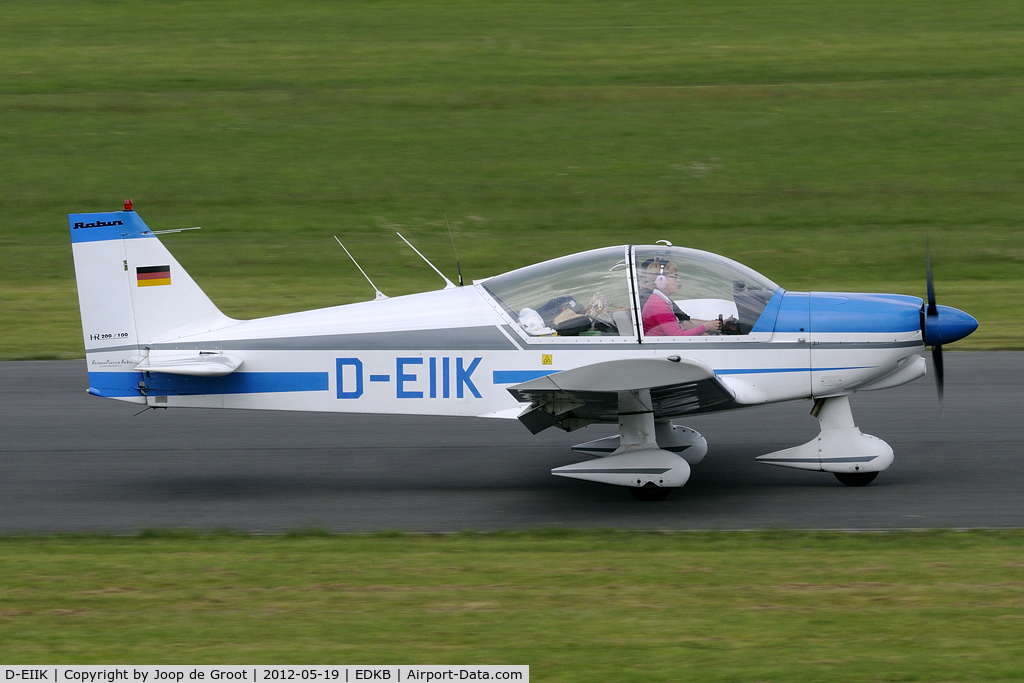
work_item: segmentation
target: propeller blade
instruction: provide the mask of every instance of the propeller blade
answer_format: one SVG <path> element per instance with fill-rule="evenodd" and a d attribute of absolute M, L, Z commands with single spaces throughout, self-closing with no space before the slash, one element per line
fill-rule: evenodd
<path fill-rule="evenodd" d="M 927 330 L 930 318 L 936 327 L 932 336 L 932 357 L 936 378 L 936 383 L 941 413 L 943 409 L 944 383 L 944 369 L 941 343 L 937 343 L 944 337 L 943 330 L 938 315 L 930 257 L 930 245 L 926 237 L 926 265 L 927 305 L 926 314 L 922 319 L 922 333 L 927 344 L 929 336 Z M 974 327 L 966 331 L 968 335 L 977 325 L 975 321 Z M 953 339 L 959 338 L 966 335 L 956 335 Z M 954 313 L 962 314 L 962 312 L 952 309 Z M 944 331 L 949 333 L 949 328 Z"/>
<path fill-rule="evenodd" d="M 937 315 L 936 300 L 935 296 L 932 272 L 930 258 L 930 247 L 926 237 L 926 272 L 927 294 L 927 301 L 928 305 L 926 313 L 927 316 L 933 316 Z"/>

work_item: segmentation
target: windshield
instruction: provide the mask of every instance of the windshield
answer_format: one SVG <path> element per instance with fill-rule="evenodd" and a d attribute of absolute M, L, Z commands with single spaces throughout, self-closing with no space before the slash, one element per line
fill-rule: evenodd
<path fill-rule="evenodd" d="M 632 323 L 628 279 L 627 248 L 619 246 L 589 251 L 530 266 L 486 280 L 480 284 L 505 308 L 508 314 L 529 334 L 535 336 L 635 336 Z"/>
<path fill-rule="evenodd" d="M 778 286 L 757 272 L 730 259 L 706 252 L 678 247 L 634 246 L 634 260 L 637 276 L 637 290 L 646 335 L 678 336 L 695 327 L 702 321 L 715 321 L 721 316 L 724 322 L 722 333 L 748 335 Z M 680 324 L 654 325 L 658 313 L 679 319 Z"/>

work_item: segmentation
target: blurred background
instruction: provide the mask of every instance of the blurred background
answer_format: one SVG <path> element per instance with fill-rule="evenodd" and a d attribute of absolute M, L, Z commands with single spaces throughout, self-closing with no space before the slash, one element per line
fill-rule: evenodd
<path fill-rule="evenodd" d="M 448 217 L 467 280 L 585 249 L 663 239 L 739 259 L 790 290 L 888 291 L 924 296 L 925 242 L 929 239 L 939 302 L 966 309 L 982 322 L 979 331 L 953 348 L 1023 348 L 1024 331 L 1017 302 L 1024 279 L 1024 118 L 1024 5 L 1004 2 L 638 2 L 160 2 L 19 2 L 4 2 L 0 37 L 0 359 L 77 358 L 84 356 L 66 213 L 119 210 L 126 197 L 154 231 L 202 225 L 203 230 L 163 236 L 164 243 L 227 315 L 246 318 L 370 299 L 374 293 L 333 239 L 337 234 L 386 295 L 436 289 L 444 283 L 393 234 L 398 229 L 454 280 L 456 262 L 443 215 Z"/>

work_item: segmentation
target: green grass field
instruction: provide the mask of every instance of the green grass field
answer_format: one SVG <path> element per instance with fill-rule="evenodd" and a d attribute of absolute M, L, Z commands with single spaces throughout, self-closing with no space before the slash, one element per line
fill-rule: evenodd
<path fill-rule="evenodd" d="M 58 537 L 43 539 L 0 538 L 0 656 L 3 663 L 484 663 L 529 664 L 535 681 L 1004 681 L 1024 678 L 1024 536 L 1020 531 L 857 534 L 798 532 L 674 533 L 563 532 L 438 536 L 247 537 L 171 535 L 137 538 Z"/>
<path fill-rule="evenodd" d="M 338 234 L 386 293 L 394 295 L 436 287 L 441 282 L 392 233 L 399 228 L 451 275 L 455 264 L 441 212 L 448 212 L 467 277 L 481 277 L 585 248 L 662 239 L 722 253 L 758 269 L 788 289 L 891 291 L 923 295 L 924 239 L 930 237 L 940 302 L 964 308 L 981 320 L 981 330 L 954 348 L 1024 348 L 1019 302 L 1024 262 L 1024 5 L 1004 2 L 590 2 L 10 2 L 3 5 L 0 35 L 0 358 L 75 358 L 83 355 L 66 213 L 118 209 L 126 196 L 154 230 L 202 225 L 204 231 L 165 236 L 167 246 L 229 316 L 251 317 L 366 299 L 373 294 L 330 236 Z"/>

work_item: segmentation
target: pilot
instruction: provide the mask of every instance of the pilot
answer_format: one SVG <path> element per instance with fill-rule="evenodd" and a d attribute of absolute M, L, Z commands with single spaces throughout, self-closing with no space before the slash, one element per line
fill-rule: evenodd
<path fill-rule="evenodd" d="M 719 320 L 707 321 L 692 319 L 675 304 L 671 297 L 679 288 L 679 275 L 678 268 L 674 263 L 661 259 L 655 259 L 646 264 L 643 273 L 646 281 L 641 287 L 650 286 L 651 293 L 642 307 L 642 319 L 645 336 L 695 336 L 720 332 L 722 324 Z"/>

